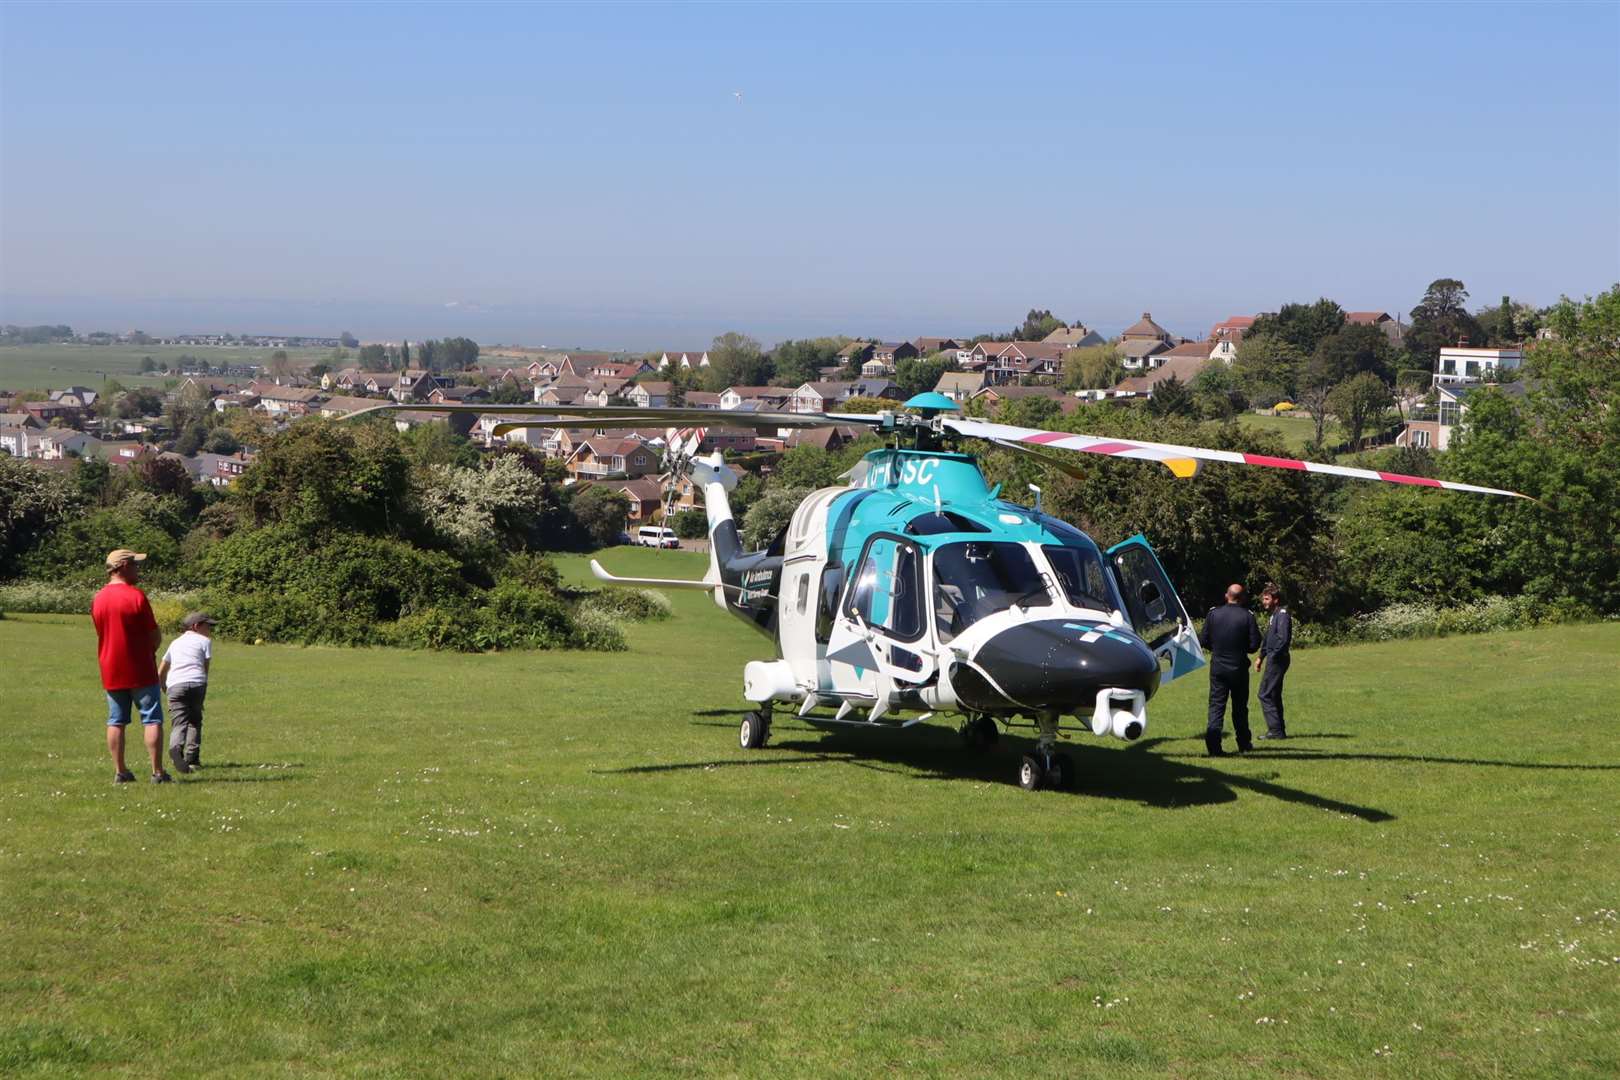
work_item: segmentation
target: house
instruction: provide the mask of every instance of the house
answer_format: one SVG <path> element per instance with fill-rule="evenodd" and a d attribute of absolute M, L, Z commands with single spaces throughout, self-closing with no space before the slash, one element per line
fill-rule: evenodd
<path fill-rule="evenodd" d="M 718 393 L 702 391 L 686 391 L 684 407 L 695 408 L 720 409 L 722 395 Z"/>
<path fill-rule="evenodd" d="M 942 352 L 957 350 L 960 346 L 956 339 L 945 337 L 919 337 L 913 341 L 918 356 L 927 357 Z"/>
<path fill-rule="evenodd" d="M 800 446 L 813 446 L 827 451 L 835 450 L 861 437 L 863 430 L 847 426 L 823 426 L 813 428 L 793 429 L 786 438 L 784 448 L 791 449 Z"/>
<path fill-rule="evenodd" d="M 213 399 L 212 404 L 216 411 L 224 412 L 234 408 L 253 408 L 259 405 L 261 399 L 256 393 L 242 392 L 221 394 Z M 368 401 L 369 404 L 376 404 L 376 401 Z"/>
<path fill-rule="evenodd" d="M 321 395 L 319 389 L 284 387 L 274 383 L 254 382 L 248 390 L 259 398 L 257 408 L 274 417 L 304 416 L 316 407 Z"/>
<path fill-rule="evenodd" d="M 936 392 L 958 403 L 965 401 L 985 385 L 985 375 L 981 372 L 944 372 L 934 388 Z"/>
<path fill-rule="evenodd" d="M 526 372 L 530 382 L 549 381 L 555 379 L 561 372 L 561 360 L 549 359 L 536 359 L 527 366 Z"/>
<path fill-rule="evenodd" d="M 721 392 L 719 396 L 719 407 L 723 410 L 736 410 L 748 406 L 754 411 L 779 411 L 787 407 L 789 399 L 795 392 L 781 387 L 767 386 L 732 386 Z"/>
<path fill-rule="evenodd" d="M 1181 354 L 1173 359 L 1164 361 L 1144 375 L 1124 378 L 1114 388 L 1117 394 L 1141 395 L 1151 397 L 1155 387 L 1173 377 L 1184 385 L 1189 384 L 1209 361 L 1205 354 Z"/>
<path fill-rule="evenodd" d="M 917 348 L 908 342 L 873 343 L 870 357 L 863 362 L 861 368 L 863 376 L 877 377 L 895 374 L 895 365 L 899 360 L 916 358 L 918 354 Z"/>
<path fill-rule="evenodd" d="M 1436 402 L 1432 405 L 1415 406 L 1404 422 L 1401 432 L 1396 435 L 1395 445 L 1444 451 L 1448 449 L 1451 437 L 1466 415 L 1471 397 L 1489 388 L 1516 399 L 1525 398 L 1528 388 L 1523 381 L 1493 385 L 1448 383 L 1435 385 Z"/>
<path fill-rule="evenodd" d="M 663 487 L 657 479 L 646 477 L 627 480 L 617 485 L 614 489 L 628 498 L 630 505 L 628 517 L 631 522 L 640 523 L 651 521 L 661 513 L 663 501 Z"/>
<path fill-rule="evenodd" d="M 51 429 L 41 433 L 32 441 L 36 452 L 26 455 L 44 460 L 60 460 L 70 457 L 100 456 L 103 445 L 99 439 L 85 433 L 66 429 Z"/>
<path fill-rule="evenodd" d="M 565 469 L 576 479 L 634 478 L 657 472 L 661 455 L 640 439 L 593 435 L 580 441 L 566 460 Z"/>
<path fill-rule="evenodd" d="M 837 356 L 846 366 L 852 363 L 857 364 L 863 364 L 872 358 L 875 350 L 875 343 L 863 341 L 852 341 L 839 350 Z"/>
<path fill-rule="evenodd" d="M 1404 344 L 1404 334 L 1410 328 L 1384 311 L 1357 311 L 1345 313 L 1345 325 L 1367 325 L 1376 326 L 1383 330 L 1392 347 L 1399 348 Z"/>
<path fill-rule="evenodd" d="M 434 389 L 451 384 L 448 379 L 441 378 L 430 371 L 422 370 L 407 370 L 401 372 L 393 386 L 387 390 L 390 397 L 401 403 L 426 400 Z"/>
<path fill-rule="evenodd" d="M 506 414 L 483 413 L 478 415 L 470 430 L 470 437 L 488 449 L 507 444 L 525 445 L 538 448 L 541 428 L 518 428 L 499 436 L 494 435 L 494 430 L 499 424 L 512 422 L 523 423 L 533 422 L 533 417 Z"/>
<path fill-rule="evenodd" d="M 571 375 L 561 375 L 548 384 L 535 386 L 533 401 L 538 404 L 555 405 L 565 405 L 588 404 L 583 399 L 588 395 L 594 394 L 598 387 L 593 385 L 590 380 Z"/>
<path fill-rule="evenodd" d="M 486 401 L 491 397 L 487 389 L 477 386 L 435 386 L 427 395 L 428 403 L 441 404 L 476 403 Z"/>
<path fill-rule="evenodd" d="M 1042 343 L 1056 345 L 1069 349 L 1105 344 L 1106 340 L 1102 335 L 1082 325 L 1055 329 L 1042 339 Z"/>
<path fill-rule="evenodd" d="M 605 379 L 614 379 L 624 382 L 653 369 L 643 360 L 622 361 L 607 353 L 575 353 L 566 355 L 559 366 L 558 376 L 572 375 L 584 378 Z"/>
<path fill-rule="evenodd" d="M 1142 318 L 1121 334 L 1119 349 L 1123 366 L 1129 370 L 1150 370 L 1163 362 L 1158 357 L 1169 350 L 1175 343 L 1169 332 L 1152 320 L 1150 312 L 1144 312 Z"/>
<path fill-rule="evenodd" d="M 1211 358 L 1211 342 L 1185 342 L 1175 345 L 1163 352 L 1155 355 L 1154 359 L 1156 363 L 1162 365 L 1183 357 L 1196 357 L 1200 362 L 1200 367 Z"/>
<path fill-rule="evenodd" d="M 1231 316 L 1226 319 L 1213 325 L 1208 336 L 1210 340 L 1230 338 L 1240 341 L 1244 335 L 1249 332 L 1258 316 Z"/>
<path fill-rule="evenodd" d="M 97 392 L 88 388 L 79 386 L 72 386 L 68 388 L 50 391 L 48 396 L 50 401 L 68 407 L 82 409 L 88 409 L 94 406 L 99 397 Z"/>
<path fill-rule="evenodd" d="M 640 381 L 622 394 L 628 403 L 638 408 L 662 408 L 669 406 L 669 398 L 673 385 L 666 381 Z"/>
<path fill-rule="evenodd" d="M 817 413 L 830 411 L 842 402 L 856 395 L 856 382 L 822 381 L 805 383 L 793 391 L 787 405 L 789 411 L 797 413 Z"/>
<path fill-rule="evenodd" d="M 970 352 L 971 368 L 984 371 L 987 384 L 999 384 L 1019 381 L 1025 378 L 1054 377 L 1062 373 L 1062 357 L 1068 350 L 1067 346 L 1032 341 L 982 342 Z"/>
<path fill-rule="evenodd" d="M 23 404 L 23 410 L 29 414 L 41 425 L 48 426 L 53 423 L 71 425 L 80 422 L 84 411 L 82 406 L 65 404 L 48 400 L 46 401 L 28 401 Z"/>
<path fill-rule="evenodd" d="M 382 403 L 374 399 L 336 395 L 319 404 L 318 413 L 321 417 L 338 418 L 351 415 L 365 409 L 377 407 Z"/>
<path fill-rule="evenodd" d="M 984 403 L 988 412 L 993 415 L 1000 403 L 1004 401 L 1039 398 L 1055 401 L 1064 413 L 1073 412 L 1080 404 L 1079 399 L 1053 386 L 1045 385 L 1028 386 L 1013 384 L 987 385 L 971 396 L 970 400 L 977 400 Z"/>
<path fill-rule="evenodd" d="M 698 448 L 700 453 L 708 453 L 718 450 L 736 453 L 751 453 L 757 448 L 759 435 L 753 429 L 730 427 L 710 427 L 702 429 L 703 435 Z"/>
<path fill-rule="evenodd" d="M 897 383 L 885 378 L 861 378 L 853 383 L 851 397 L 874 398 L 900 400 L 902 392 Z"/>
<path fill-rule="evenodd" d="M 1522 365 L 1523 355 L 1521 347 L 1478 348 L 1460 344 L 1456 346 L 1442 347 L 1437 358 L 1433 381 L 1436 386 L 1451 383 L 1464 383 L 1495 378 L 1502 372 L 1517 370 Z"/>
<path fill-rule="evenodd" d="M 43 429 L 43 425 L 30 413 L 22 411 L 14 412 L 0 412 L 0 427 Z"/>
<path fill-rule="evenodd" d="M 29 427 L 14 425 L 0 425 L 0 450 L 16 458 L 28 458 L 37 456 L 37 440 L 42 436 L 44 429 L 35 426 Z"/>

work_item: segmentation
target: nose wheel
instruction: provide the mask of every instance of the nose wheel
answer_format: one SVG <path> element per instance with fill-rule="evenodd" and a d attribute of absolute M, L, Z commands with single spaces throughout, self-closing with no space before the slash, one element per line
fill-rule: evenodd
<path fill-rule="evenodd" d="M 739 728 L 739 744 L 742 749 L 758 749 L 764 746 L 770 734 L 770 712 L 762 709 L 749 711 L 743 714 Z"/>
<path fill-rule="evenodd" d="M 1072 757 L 1067 753 L 1056 750 L 1058 729 L 1056 713 L 1037 717 L 1038 736 L 1036 749 L 1022 757 L 1018 774 L 1019 785 L 1026 791 L 1034 791 L 1043 787 L 1058 790 L 1066 790 L 1075 783 L 1076 771 Z"/>

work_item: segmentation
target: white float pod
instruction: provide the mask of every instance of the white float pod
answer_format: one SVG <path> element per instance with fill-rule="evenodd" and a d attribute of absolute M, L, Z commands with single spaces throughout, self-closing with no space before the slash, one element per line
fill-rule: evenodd
<path fill-rule="evenodd" d="M 804 696 L 804 690 L 795 682 L 791 666 L 787 661 L 781 659 L 773 661 L 749 661 L 744 668 L 744 698 L 750 702 L 763 703 L 774 700 L 801 700 Z"/>
<path fill-rule="evenodd" d="M 1145 710 L 1146 697 L 1143 692 L 1116 688 L 1103 690 L 1098 692 L 1090 726 L 1094 734 L 1100 737 L 1109 734 L 1128 741 L 1137 739 L 1145 732 L 1147 721 Z"/>

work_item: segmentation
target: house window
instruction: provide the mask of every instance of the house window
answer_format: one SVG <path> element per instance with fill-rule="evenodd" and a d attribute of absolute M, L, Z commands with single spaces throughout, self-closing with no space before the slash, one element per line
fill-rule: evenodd
<path fill-rule="evenodd" d="M 1424 429 L 1414 429 L 1411 434 L 1412 435 L 1411 442 L 1414 447 L 1421 448 L 1428 448 L 1430 445 L 1430 439 L 1429 432 Z"/>

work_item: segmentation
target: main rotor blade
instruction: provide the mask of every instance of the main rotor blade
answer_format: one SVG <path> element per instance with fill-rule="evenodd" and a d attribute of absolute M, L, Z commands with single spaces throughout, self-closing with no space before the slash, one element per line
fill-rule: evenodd
<path fill-rule="evenodd" d="M 1179 476 L 1190 476 L 1196 472 L 1198 462 L 1210 461 L 1285 469 L 1357 479 L 1440 488 L 1448 490 L 1531 499 L 1522 493 L 1430 478 L 1263 455 L 1135 440 L 1039 430 L 945 416 L 943 423 L 945 427 L 961 435 L 1003 443 L 1020 443 L 1050 449 L 1059 449 L 1141 460 L 1159 461 Z"/>
<path fill-rule="evenodd" d="M 731 411 L 680 407 L 648 408 L 606 406 L 386 403 L 350 414 L 342 419 L 347 420 L 389 412 L 426 412 L 546 418 L 532 426 L 557 427 L 641 427 L 701 425 L 711 427 L 738 427 L 765 430 L 835 426 L 878 426 L 881 420 L 876 415 Z"/>

